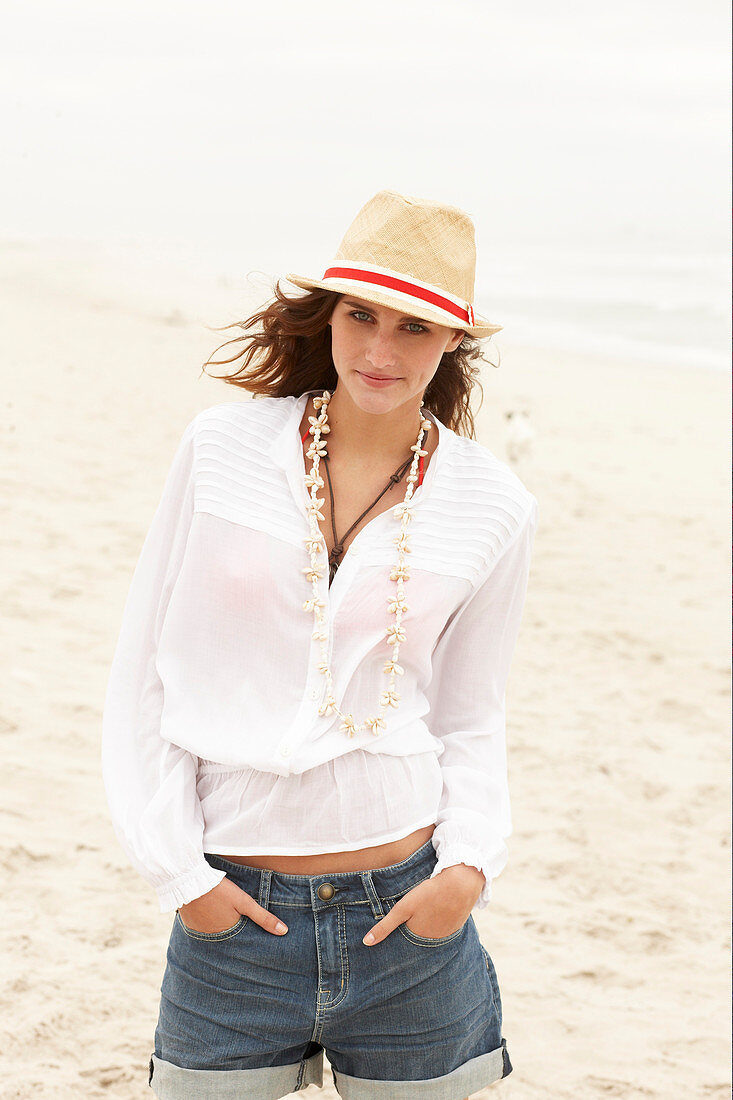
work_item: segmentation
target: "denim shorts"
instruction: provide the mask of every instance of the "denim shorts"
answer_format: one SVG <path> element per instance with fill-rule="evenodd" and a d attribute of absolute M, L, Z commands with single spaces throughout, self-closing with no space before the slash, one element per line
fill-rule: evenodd
<path fill-rule="evenodd" d="M 160 1100 L 274 1100 L 315 1084 L 322 1087 L 325 1050 L 338 1094 L 349 1100 L 461 1100 L 512 1072 L 503 1035 L 501 1000 L 494 964 L 481 942 L 472 916 L 456 931 L 442 938 L 424 938 L 401 924 L 382 941 L 368 948 L 362 938 L 408 891 L 429 877 L 438 859 L 430 839 L 407 859 L 380 869 L 297 876 L 247 867 L 207 852 L 205 859 L 287 924 L 288 932 L 278 937 L 244 915 L 228 930 L 206 934 L 185 927 L 177 911 L 170 935 L 153 1053 L 149 1065 L 149 1084 Z"/>

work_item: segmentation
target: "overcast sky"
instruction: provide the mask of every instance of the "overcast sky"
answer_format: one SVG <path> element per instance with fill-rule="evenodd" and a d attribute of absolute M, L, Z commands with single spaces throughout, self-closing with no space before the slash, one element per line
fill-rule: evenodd
<path fill-rule="evenodd" d="M 240 257 L 244 269 L 270 265 L 303 271 L 329 259 L 352 216 L 382 186 L 455 203 L 473 215 L 479 236 L 479 276 L 491 280 L 494 254 L 528 245 L 585 249 L 725 250 L 728 230 L 728 5 L 721 0 L 524 3 L 494 5 L 476 0 L 374 0 L 367 4 L 292 0 L 263 4 L 211 0 L 205 4 L 151 0 L 100 5 L 96 0 L 28 0 L 3 7 L 0 83 L 3 105 L 0 237 L 49 237 L 169 243 L 204 255 Z"/>

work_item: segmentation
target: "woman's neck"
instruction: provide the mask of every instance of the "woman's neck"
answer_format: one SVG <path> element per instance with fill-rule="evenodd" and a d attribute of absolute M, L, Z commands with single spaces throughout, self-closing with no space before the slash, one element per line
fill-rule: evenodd
<path fill-rule="evenodd" d="M 328 422 L 330 430 L 326 438 L 330 453 L 337 453 L 346 462 L 353 460 L 362 463 L 372 461 L 397 465 L 410 456 L 410 449 L 417 441 L 421 417 L 418 401 L 412 408 L 405 404 L 385 413 L 372 413 L 362 410 L 354 403 L 346 392 L 337 387 L 333 392 L 328 404 Z M 427 437 L 433 434 L 432 430 L 423 436 L 423 446 L 432 453 L 432 448 L 427 447 Z"/>

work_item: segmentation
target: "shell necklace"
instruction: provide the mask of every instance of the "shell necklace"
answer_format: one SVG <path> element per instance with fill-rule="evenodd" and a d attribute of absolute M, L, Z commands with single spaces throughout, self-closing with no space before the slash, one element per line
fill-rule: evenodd
<path fill-rule="evenodd" d="M 312 463 L 310 473 L 306 474 L 305 483 L 310 495 L 308 507 L 311 534 L 305 541 L 312 563 L 302 570 L 312 586 L 313 596 L 303 603 L 303 611 L 313 612 L 315 625 L 312 638 L 321 643 L 321 658 L 317 669 L 326 678 L 327 698 L 318 710 L 320 716 L 336 713 L 342 720 L 340 729 L 351 737 L 357 732 L 368 729 L 377 737 L 385 728 L 385 715 L 388 707 L 398 708 L 400 695 L 395 689 L 395 677 L 405 672 L 398 662 L 400 644 L 407 640 L 401 624 L 402 616 L 408 609 L 405 599 L 405 582 L 410 575 L 404 556 L 410 552 L 408 524 L 414 514 L 408 506 L 418 479 L 417 468 L 420 457 L 429 454 L 422 447 L 423 437 L 433 424 L 421 412 L 421 424 L 416 443 L 410 447 L 414 454 L 407 480 L 407 488 L 403 502 L 393 507 L 393 516 L 401 521 L 400 534 L 393 539 L 398 549 L 398 560 L 389 577 L 397 585 L 395 593 L 387 599 L 388 611 L 396 620 L 386 628 L 386 639 L 393 652 L 382 669 L 388 677 L 386 689 L 381 693 L 379 712 L 358 723 L 338 707 L 334 694 L 332 673 L 328 661 L 328 633 L 324 623 L 325 601 L 319 596 L 319 581 L 324 575 L 324 569 L 317 557 L 327 549 L 319 524 L 325 518 L 320 508 L 326 502 L 316 494 L 325 483 L 319 474 L 320 458 L 327 455 L 325 439 L 320 438 L 330 432 L 327 413 L 331 393 L 326 389 L 321 396 L 313 398 L 314 409 L 321 412 L 318 417 L 309 417 L 310 434 L 314 437 L 306 453 Z"/>

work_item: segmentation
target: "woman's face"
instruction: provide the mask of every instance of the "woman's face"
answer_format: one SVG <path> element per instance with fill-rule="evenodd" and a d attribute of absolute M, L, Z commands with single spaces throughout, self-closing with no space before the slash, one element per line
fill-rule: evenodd
<path fill-rule="evenodd" d="M 340 296 L 329 322 L 332 330 L 332 356 L 339 380 L 357 405 L 366 411 L 386 412 L 415 398 L 420 399 L 437 370 L 444 352 L 454 351 L 463 338 L 464 332 L 412 317 L 401 311 L 368 302 L 350 294 Z M 370 381 L 369 375 L 378 382 Z"/>

